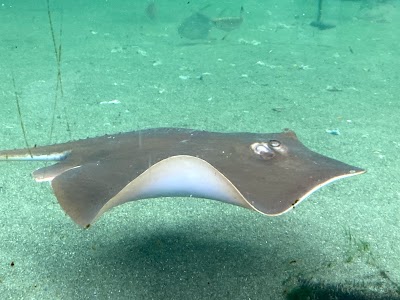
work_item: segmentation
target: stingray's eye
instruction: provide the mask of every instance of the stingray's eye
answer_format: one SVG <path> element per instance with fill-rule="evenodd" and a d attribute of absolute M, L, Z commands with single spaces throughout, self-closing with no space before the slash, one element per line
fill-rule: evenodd
<path fill-rule="evenodd" d="M 277 154 L 278 153 L 283 155 L 287 155 L 288 150 L 286 145 L 281 142 L 282 141 L 276 140 L 269 140 L 268 142 L 268 146 L 270 147 L 272 151 Z"/>
<path fill-rule="evenodd" d="M 268 145 L 272 148 L 279 148 L 281 146 L 281 142 L 277 140 L 270 140 L 268 143 Z"/>
<path fill-rule="evenodd" d="M 268 143 L 254 143 L 250 146 L 254 153 L 255 154 L 261 158 L 266 160 L 267 159 L 271 159 L 275 154 L 273 148 L 272 150 Z"/>

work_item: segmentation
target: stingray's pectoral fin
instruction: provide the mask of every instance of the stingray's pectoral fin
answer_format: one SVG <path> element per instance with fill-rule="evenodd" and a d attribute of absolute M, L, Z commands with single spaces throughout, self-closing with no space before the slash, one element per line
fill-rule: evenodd
<path fill-rule="evenodd" d="M 192 156 L 180 155 L 167 158 L 155 164 L 136 177 L 126 170 L 116 169 L 113 164 L 105 163 L 101 164 L 91 163 L 67 171 L 54 179 L 52 185 L 56 196 L 62 207 L 74 221 L 83 227 L 87 227 L 105 212 L 113 207 L 129 201 L 150 198 L 180 196 L 199 197 L 213 199 L 249 208 L 253 208 L 230 181 L 216 169 L 204 160 Z"/>
<path fill-rule="evenodd" d="M 70 164 L 66 161 L 63 161 L 56 164 L 48 166 L 35 170 L 32 174 L 35 180 L 35 181 L 40 182 L 51 181 L 56 177 L 62 174 L 71 169 L 75 168 L 77 167 Z"/>
<path fill-rule="evenodd" d="M 77 223 L 83 227 L 88 227 L 97 214 L 110 198 L 110 194 L 113 190 L 112 182 L 116 179 L 122 177 L 115 174 L 96 163 L 86 163 L 84 165 L 70 169 L 61 174 L 53 179 L 51 184 L 55 194 L 60 204 L 67 214 Z M 117 190 L 114 194 L 118 192 Z"/>

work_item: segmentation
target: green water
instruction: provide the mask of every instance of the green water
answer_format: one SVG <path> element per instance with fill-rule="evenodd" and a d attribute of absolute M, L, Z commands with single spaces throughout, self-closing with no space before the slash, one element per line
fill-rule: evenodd
<path fill-rule="evenodd" d="M 321 154 L 367 169 L 368 173 L 326 186 L 292 211 L 278 217 L 267 217 L 245 209 L 209 200 L 183 198 L 144 200 L 120 206 L 105 215 L 88 230 L 82 230 L 65 215 L 48 185 L 33 182 L 31 172 L 45 163 L 1 162 L 0 167 L 0 299 L 400 299 L 400 194 L 399 127 L 400 20 L 399 1 L 353 1 L 325 0 L 322 4 L 321 19 L 317 20 L 318 1 L 305 0 L 259 1 L 155 1 L 152 8 L 147 1 L 49 1 L 54 40 L 51 33 L 46 0 L 5 1 L 0 6 L 0 149 L 25 148 L 16 102 L 17 93 L 28 144 L 32 146 L 153 127 L 183 127 L 225 132 L 279 132 L 286 128 L 294 130 L 305 145 Z M 232 32 L 218 29 L 230 19 Z M 197 14 L 195 23 L 187 19 Z M 319 20 L 320 27 L 309 26 Z"/>

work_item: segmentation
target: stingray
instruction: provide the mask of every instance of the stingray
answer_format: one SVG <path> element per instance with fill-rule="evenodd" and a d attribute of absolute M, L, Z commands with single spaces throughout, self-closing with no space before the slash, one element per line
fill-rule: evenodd
<path fill-rule="evenodd" d="M 39 182 L 46 181 L 50 182 L 58 201 L 67 214 L 80 226 L 87 227 L 112 207 L 134 200 L 162 197 L 192 197 L 213 199 L 250 209 L 270 216 L 279 215 L 290 210 L 319 188 L 335 180 L 364 173 L 364 170 L 327 157 L 312 151 L 301 143 L 293 131 L 287 130 L 281 133 L 224 133 L 175 128 L 156 128 L 116 134 L 27 149 L 8 150 L 0 151 L 0 160 L 24 160 L 59 161 L 55 164 L 43 167 L 33 172 L 34 179 Z"/>
<path fill-rule="evenodd" d="M 198 11 L 187 18 L 180 24 L 178 28 L 178 32 L 180 36 L 192 40 L 203 39 L 207 39 L 212 26 L 211 19 Z"/>

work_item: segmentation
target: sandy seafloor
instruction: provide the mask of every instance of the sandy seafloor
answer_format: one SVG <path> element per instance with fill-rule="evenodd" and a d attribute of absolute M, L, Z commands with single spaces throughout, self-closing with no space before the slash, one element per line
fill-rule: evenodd
<path fill-rule="evenodd" d="M 278 217 L 267 217 L 249 210 L 209 200 L 177 198 L 139 201 L 118 207 L 107 213 L 88 230 L 82 230 L 62 211 L 48 184 L 35 183 L 30 173 L 45 164 L 38 162 L 0 162 L 0 299 L 335 299 L 400 299 L 400 136 L 399 132 L 400 16 L 398 1 L 328 1 L 324 2 L 323 20 L 336 25 L 333 29 L 321 31 L 308 25 L 315 17 L 316 3 L 312 1 L 219 1 L 203 11 L 210 16 L 237 16 L 241 5 L 245 8 L 243 25 L 222 41 L 223 32 L 213 29 L 207 41 L 192 41 L 179 37 L 176 29 L 184 19 L 205 5 L 207 1 L 157 1 L 157 18 L 153 22 L 144 14 L 145 1 L 72 1 L 50 2 L 57 44 L 62 23 L 62 78 L 64 94 L 57 107 L 52 143 L 118 132 L 155 127 L 181 127 L 220 131 L 278 132 L 285 128 L 293 129 L 305 145 L 320 153 L 366 169 L 366 174 L 336 182 L 318 191 L 292 211 Z M 15 103 L 15 91 L 19 96 L 29 145 L 48 144 L 56 87 L 57 69 L 45 1 L 18 1 L 4 0 L 0 8 L 0 149 L 25 147 Z M 327 129 L 339 129 L 340 135 L 328 134 Z M 99 104 L 118 99 L 120 104 Z M 15 79 L 16 92 L 12 82 L 12 73 Z"/>

